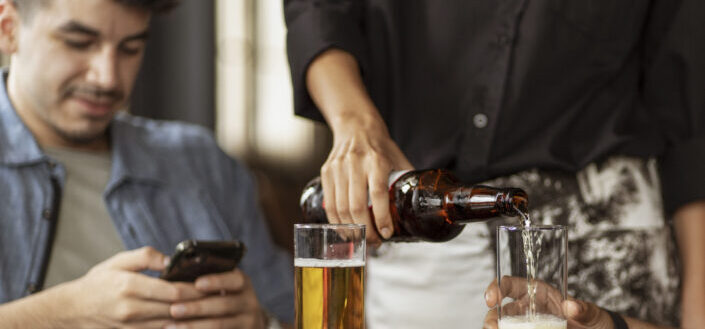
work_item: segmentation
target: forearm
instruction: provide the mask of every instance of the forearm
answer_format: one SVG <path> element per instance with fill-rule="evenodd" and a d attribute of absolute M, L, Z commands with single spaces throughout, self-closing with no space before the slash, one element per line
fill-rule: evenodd
<path fill-rule="evenodd" d="M 53 290 L 48 290 L 4 304 L 0 305 L 0 323 L 2 323 L 2 328 L 7 329 L 15 329 L 34 328 L 38 329 L 49 328 L 62 328 L 66 327 L 62 320 L 56 316 L 61 313 L 57 306 L 66 304 L 56 300 L 57 297 Z"/>
<path fill-rule="evenodd" d="M 682 267 L 682 320 L 681 324 L 683 328 L 705 328 L 705 257 L 702 257 L 705 253 L 705 201 L 689 204 L 679 209 L 674 216 L 675 230 L 679 248 Z"/>
<path fill-rule="evenodd" d="M 366 128 L 381 129 L 387 130 L 383 121 L 365 88 L 357 61 L 353 56 L 346 52 L 338 49 L 329 49 L 318 56 L 310 65 L 306 75 L 307 88 L 314 102 L 320 110 L 334 133 L 356 125 L 361 125 Z"/>
<path fill-rule="evenodd" d="M 307 70 L 306 83 L 309 94 L 333 132 L 333 146 L 327 160 L 321 168 L 321 179 L 324 192 L 324 197 L 327 201 L 326 214 L 331 223 L 357 223 L 377 228 L 367 230 L 367 238 L 371 245 L 380 242 L 378 232 L 385 238 L 389 238 L 394 230 L 389 209 L 388 181 L 389 173 L 395 170 L 413 169 L 413 166 L 390 135 L 385 122 L 367 92 L 355 57 L 344 51 L 334 48 L 326 51 L 315 58 Z M 371 201 L 373 216 L 371 216 L 368 205 Z"/>
<path fill-rule="evenodd" d="M 673 329 L 673 327 L 666 326 L 662 326 L 648 323 L 632 318 L 628 317 L 623 317 L 628 326 L 629 329 Z"/>

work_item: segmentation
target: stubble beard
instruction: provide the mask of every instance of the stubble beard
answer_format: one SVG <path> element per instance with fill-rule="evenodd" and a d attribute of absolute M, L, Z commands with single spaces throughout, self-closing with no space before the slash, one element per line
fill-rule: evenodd
<path fill-rule="evenodd" d="M 53 122 L 47 122 L 56 135 L 60 137 L 63 140 L 71 144 L 78 145 L 87 145 L 92 144 L 102 139 L 107 138 L 110 123 L 105 124 L 105 127 L 96 132 L 90 131 L 81 131 L 77 130 L 63 129 Z"/>

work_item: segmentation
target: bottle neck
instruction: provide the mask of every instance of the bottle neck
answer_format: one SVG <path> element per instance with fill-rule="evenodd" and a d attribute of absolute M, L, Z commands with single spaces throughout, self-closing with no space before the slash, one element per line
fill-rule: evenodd
<path fill-rule="evenodd" d="M 522 189 L 516 188 L 504 188 L 499 190 L 501 191 L 497 201 L 498 202 L 498 206 L 503 215 L 524 217 L 528 216 L 528 195 Z"/>
<path fill-rule="evenodd" d="M 528 199 L 526 194 L 523 190 L 514 188 L 496 188 L 484 186 L 474 186 L 472 187 L 459 187 L 449 191 L 445 194 L 444 203 L 448 218 L 451 222 L 460 224 L 485 220 L 503 215 L 508 216 L 517 216 L 521 213 L 526 213 L 528 209 Z"/>

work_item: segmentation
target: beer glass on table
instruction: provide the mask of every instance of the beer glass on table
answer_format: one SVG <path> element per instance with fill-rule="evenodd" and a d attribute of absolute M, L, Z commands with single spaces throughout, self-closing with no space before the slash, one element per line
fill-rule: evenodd
<path fill-rule="evenodd" d="M 563 314 L 561 304 L 566 297 L 567 271 L 567 231 L 565 226 L 555 225 L 519 225 L 517 226 L 498 226 L 497 231 L 497 280 L 502 296 L 498 311 L 499 318 L 498 325 L 499 329 L 567 329 L 567 322 Z"/>
<path fill-rule="evenodd" d="M 296 224 L 294 229 L 295 277 L 295 321 L 297 329 L 364 329 L 364 270 L 366 253 L 365 226 L 354 224 Z"/>

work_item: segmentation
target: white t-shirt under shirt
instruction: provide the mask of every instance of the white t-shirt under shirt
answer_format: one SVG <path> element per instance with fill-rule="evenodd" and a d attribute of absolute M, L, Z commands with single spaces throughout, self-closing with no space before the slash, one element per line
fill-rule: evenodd
<path fill-rule="evenodd" d="M 66 172 L 55 236 L 44 286 L 46 288 L 81 277 L 93 266 L 125 249 L 105 205 L 103 195 L 111 173 L 111 156 L 109 152 L 91 152 L 52 148 L 44 150 L 47 155 L 62 165 Z"/>

